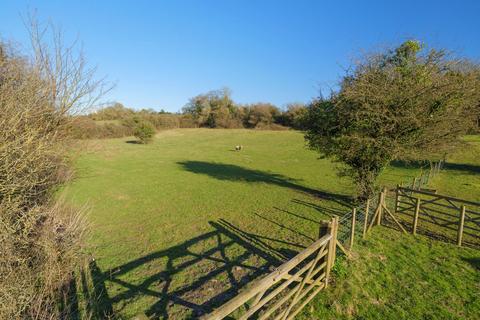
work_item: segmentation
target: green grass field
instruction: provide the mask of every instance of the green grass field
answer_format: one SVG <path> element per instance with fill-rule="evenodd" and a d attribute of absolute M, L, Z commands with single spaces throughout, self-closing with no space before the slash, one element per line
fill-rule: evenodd
<path fill-rule="evenodd" d="M 91 308 L 97 315 L 113 311 L 118 318 L 129 318 L 141 313 L 153 318 L 168 319 L 192 318 L 227 300 L 246 282 L 268 271 L 270 266 L 280 264 L 314 240 L 318 232 L 318 221 L 349 211 L 353 187 L 349 180 L 336 176 L 335 165 L 306 148 L 301 133 L 291 131 L 180 129 L 160 132 L 151 145 L 134 144 L 130 139 L 101 140 L 82 143 L 82 151 L 77 160 L 77 178 L 65 190 L 66 196 L 78 205 L 88 204 L 90 211 L 91 234 L 88 241 L 88 251 L 95 259 L 91 267 L 98 303 Z M 478 251 L 434 243 L 427 239 L 415 239 L 379 227 L 369 240 L 358 245 L 357 259 L 339 263 L 335 288 L 323 291 L 305 311 L 302 317 L 377 319 L 399 314 L 398 318 L 412 319 L 461 318 L 479 316 Z M 478 201 L 478 173 L 480 145 L 478 138 L 472 136 L 466 159 L 456 154 L 455 165 L 434 180 L 435 187 Z M 392 185 L 417 175 L 419 169 L 398 166 L 387 169 L 381 177 L 383 183 Z M 426 310 L 434 297 L 448 301 Z M 462 187 L 453 186 L 455 175 L 461 175 Z M 234 152 L 234 146 L 240 144 L 245 148 L 240 152 Z"/>

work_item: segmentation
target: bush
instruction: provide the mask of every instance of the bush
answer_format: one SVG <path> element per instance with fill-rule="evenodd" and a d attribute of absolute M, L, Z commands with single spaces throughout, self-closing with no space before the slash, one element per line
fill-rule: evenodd
<path fill-rule="evenodd" d="M 141 143 L 145 144 L 150 143 L 155 133 L 155 129 L 153 125 L 149 122 L 145 121 L 139 121 L 136 126 L 134 130 L 134 136 L 139 139 Z"/>

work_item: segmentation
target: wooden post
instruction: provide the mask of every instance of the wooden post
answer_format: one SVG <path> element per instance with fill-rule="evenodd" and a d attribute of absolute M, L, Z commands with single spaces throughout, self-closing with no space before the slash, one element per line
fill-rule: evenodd
<path fill-rule="evenodd" d="M 417 178 L 415 176 L 412 181 L 412 185 L 411 189 L 415 189 L 416 183 Z"/>
<path fill-rule="evenodd" d="M 413 226 L 413 230 L 412 231 L 413 235 L 416 235 L 416 231 L 418 223 L 419 214 L 421 202 L 421 200 L 422 199 L 418 198 L 416 200 L 416 206 L 414 214 Z"/>
<path fill-rule="evenodd" d="M 459 225 L 457 239 L 457 245 L 460 246 L 462 245 L 462 241 L 464 225 L 466 208 L 465 205 L 462 205 L 461 208 Z"/>
<path fill-rule="evenodd" d="M 330 272 L 334 264 L 336 256 L 337 237 L 338 221 L 338 217 L 334 217 L 328 225 L 328 231 L 332 236 L 329 243 L 328 248 L 327 261 L 326 270 L 325 283 L 325 287 L 329 286 L 328 285 L 329 280 L 330 276 Z"/>
<path fill-rule="evenodd" d="M 398 210 L 399 200 L 400 202 L 400 196 L 399 191 L 400 185 L 397 184 L 397 186 L 395 192 L 395 204 L 394 213 L 396 214 Z"/>
<path fill-rule="evenodd" d="M 336 258 L 336 254 L 337 242 L 338 242 L 337 238 L 338 232 L 339 220 L 338 216 L 336 216 L 332 219 L 334 219 L 333 228 L 332 243 L 333 241 L 333 250 L 332 254 L 333 258 L 332 259 L 332 268 L 333 266 Z"/>
<path fill-rule="evenodd" d="M 351 231 L 349 244 L 349 248 L 351 251 L 353 246 L 354 240 L 355 231 L 356 215 L 356 208 L 353 208 L 352 211 Z"/>
<path fill-rule="evenodd" d="M 368 225 L 368 221 L 370 205 L 370 199 L 367 199 L 365 207 L 364 222 L 362 238 L 365 239 L 366 237 L 367 229 Z"/>
<path fill-rule="evenodd" d="M 383 193 L 381 192 L 380 191 L 378 199 L 378 204 L 376 212 L 377 211 L 381 211 L 382 203 L 382 199 Z M 379 215 L 380 217 L 380 212 L 377 212 L 376 216 L 375 225 L 379 225 L 380 218 Z"/>
<path fill-rule="evenodd" d="M 379 210 L 377 218 L 376 225 L 381 225 L 381 223 L 383 215 L 383 208 L 385 205 L 385 199 L 386 193 L 387 191 L 385 187 L 384 187 L 381 192 L 379 198 Z"/>

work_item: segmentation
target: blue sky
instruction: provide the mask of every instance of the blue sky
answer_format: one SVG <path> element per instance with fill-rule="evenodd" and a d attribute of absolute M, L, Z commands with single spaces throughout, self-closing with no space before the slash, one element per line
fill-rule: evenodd
<path fill-rule="evenodd" d="M 177 111 L 194 95 L 227 86 L 232 90 L 234 100 L 241 103 L 271 102 L 281 107 L 290 102 L 306 102 L 319 94 L 320 90 L 327 92 L 337 84 L 339 78 L 354 58 L 362 53 L 394 45 L 408 38 L 419 39 L 434 47 L 442 47 L 476 60 L 480 59 L 480 1 L 286 1 L 239 0 L 113 1 L 42 1 L 0 0 L 0 36 L 5 40 L 15 40 L 27 47 L 27 35 L 22 17 L 35 8 L 41 21 L 51 20 L 62 27 L 68 38 L 80 37 L 90 64 L 98 66 L 99 75 L 105 75 L 117 85 L 105 99 L 118 101 L 135 108 L 150 108 Z"/>

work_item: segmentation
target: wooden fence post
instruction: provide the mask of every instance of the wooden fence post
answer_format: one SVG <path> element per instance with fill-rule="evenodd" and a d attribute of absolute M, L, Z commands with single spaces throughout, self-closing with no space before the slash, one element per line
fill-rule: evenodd
<path fill-rule="evenodd" d="M 400 202 L 400 196 L 399 191 L 400 185 L 397 184 L 397 186 L 395 192 L 395 202 L 394 213 L 396 214 L 398 210 L 399 200 Z"/>
<path fill-rule="evenodd" d="M 367 199 L 365 207 L 364 222 L 362 237 L 364 240 L 366 237 L 367 230 L 368 224 L 368 220 L 370 205 L 370 199 Z"/>
<path fill-rule="evenodd" d="M 338 217 L 334 217 L 328 225 L 328 231 L 332 236 L 329 243 L 328 248 L 327 260 L 325 280 L 325 287 L 327 287 L 329 282 L 330 274 L 330 272 L 334 264 L 336 256 L 337 237 L 338 223 Z"/>
<path fill-rule="evenodd" d="M 381 225 L 381 223 L 383 216 L 383 208 L 385 205 L 385 199 L 387 190 L 385 186 L 380 193 L 379 200 L 379 210 L 377 218 L 376 225 Z"/>
<path fill-rule="evenodd" d="M 416 183 L 417 179 L 415 176 L 412 181 L 412 187 L 411 188 L 415 190 L 416 188 Z"/>
<path fill-rule="evenodd" d="M 416 231 L 418 223 L 419 214 L 421 202 L 421 200 L 422 199 L 418 198 L 416 200 L 416 206 L 414 214 L 413 226 L 413 230 L 412 231 L 413 235 L 416 235 Z"/>
<path fill-rule="evenodd" d="M 377 211 L 381 211 L 382 209 L 381 210 L 382 198 L 383 194 L 384 193 L 380 192 L 378 198 L 378 200 Z M 380 212 L 377 212 L 376 215 L 375 225 L 379 225 L 380 217 Z"/>
<path fill-rule="evenodd" d="M 459 225 L 457 237 L 457 245 L 460 246 L 462 245 L 462 241 L 464 225 L 466 208 L 465 205 L 462 205 L 461 208 Z"/>
<path fill-rule="evenodd" d="M 351 231 L 349 244 L 349 248 L 351 251 L 353 246 L 354 240 L 355 231 L 356 215 L 356 208 L 353 208 L 352 211 Z"/>
<path fill-rule="evenodd" d="M 337 215 L 335 218 L 334 216 L 334 224 L 332 240 L 333 244 L 333 249 L 332 256 L 333 254 L 332 265 L 331 263 L 332 267 L 334 263 L 336 258 L 336 254 L 337 242 L 338 242 L 337 237 L 338 233 L 339 219 Z"/>

